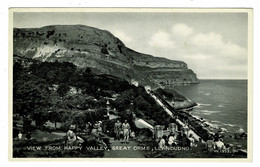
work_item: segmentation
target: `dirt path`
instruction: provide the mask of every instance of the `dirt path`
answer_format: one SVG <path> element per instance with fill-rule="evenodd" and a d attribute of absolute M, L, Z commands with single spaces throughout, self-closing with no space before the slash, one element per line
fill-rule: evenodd
<path fill-rule="evenodd" d="M 142 150 L 138 150 L 137 147 L 138 146 L 136 142 L 135 141 L 131 141 L 127 144 L 123 143 L 120 141 L 116 141 L 112 138 L 110 138 L 111 146 L 112 149 L 108 151 L 105 151 L 104 158 L 145 158 L 141 151 Z"/>

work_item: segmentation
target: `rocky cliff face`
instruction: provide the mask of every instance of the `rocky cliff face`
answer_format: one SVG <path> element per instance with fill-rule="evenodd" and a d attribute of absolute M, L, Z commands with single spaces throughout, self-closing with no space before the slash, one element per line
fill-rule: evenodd
<path fill-rule="evenodd" d="M 117 38 L 107 31 L 91 27 L 80 25 L 70 25 L 66 26 L 62 25 L 63 26 L 49 26 L 40 28 L 20 29 L 15 28 L 13 32 L 13 42 L 14 54 L 43 61 L 65 61 L 72 62 L 80 68 L 90 67 L 94 71 L 100 73 L 110 74 L 129 80 L 133 79 L 138 81 L 144 85 L 148 84 L 155 86 L 159 84 L 164 85 L 181 85 L 199 83 L 195 73 L 191 70 L 187 68 L 187 64 L 181 61 L 170 60 L 140 53 L 128 48 Z"/>

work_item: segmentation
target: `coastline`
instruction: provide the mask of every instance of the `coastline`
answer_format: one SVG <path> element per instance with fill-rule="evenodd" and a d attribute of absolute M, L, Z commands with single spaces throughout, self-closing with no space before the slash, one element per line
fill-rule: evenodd
<path fill-rule="evenodd" d="M 173 108 L 174 108 L 178 111 L 189 111 L 191 110 L 198 105 L 198 104 L 188 99 L 189 100 L 185 100 L 182 102 L 175 102 L 173 106 Z"/>
<path fill-rule="evenodd" d="M 237 133 L 239 132 L 231 131 L 226 131 L 226 129 L 222 127 L 213 127 L 212 124 L 202 117 L 195 116 L 189 111 L 191 111 L 196 107 L 200 105 L 196 103 L 185 97 L 177 91 L 173 90 L 171 93 L 183 98 L 183 99 L 176 102 L 173 102 L 169 100 L 170 96 L 166 97 L 165 94 L 160 97 L 164 99 L 168 104 L 170 106 L 176 111 L 178 116 L 180 120 L 185 121 L 185 120 L 189 122 L 189 125 L 192 130 L 201 135 L 205 142 L 209 137 L 210 136 L 216 136 L 214 135 L 219 134 L 223 137 L 225 145 L 232 146 L 237 152 L 241 152 L 243 154 L 247 154 L 247 146 L 246 144 L 247 136 L 246 132 L 242 137 Z"/>

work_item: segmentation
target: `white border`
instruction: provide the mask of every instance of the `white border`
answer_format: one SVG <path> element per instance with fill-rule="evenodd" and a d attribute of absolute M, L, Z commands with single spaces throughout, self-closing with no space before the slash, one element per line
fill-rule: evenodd
<path fill-rule="evenodd" d="M 254 64 L 254 89 L 254 104 L 253 102 L 254 110 L 254 127 L 259 127 L 259 121 L 256 119 L 259 118 L 259 106 L 256 105 L 259 100 L 259 95 L 256 94 L 259 92 L 259 83 L 260 85 L 259 77 L 256 76 L 259 71 L 259 55 L 259 47 L 256 46 L 259 44 L 259 38 L 260 34 L 259 29 L 260 11 L 258 3 L 257 5 L 257 0 L 219 0 L 214 2 L 210 0 L 207 1 L 203 0 L 183 0 L 179 2 L 164 1 L 162 2 L 153 0 L 147 1 L 149 0 L 141 1 L 135 0 L 123 1 L 119 0 L 101 1 L 82 1 L 70 0 L 54 1 L 44 0 L 32 1 L 12 0 L 10 1 L 4 1 L 4 4 L 1 0 L 1 10 L 0 14 L 1 18 L 1 29 L 0 33 L 1 39 L 1 67 L 0 71 L 2 80 L 1 81 L 1 99 L 2 112 L 0 124 L 1 136 L 1 152 L 0 156 L 2 165 L 7 166 L 35 166 L 35 163 L 27 162 L 19 163 L 13 162 L 11 163 L 7 161 L 8 139 L 4 136 L 8 134 L 8 108 L 7 110 L 8 99 L 7 97 L 8 93 L 7 89 L 8 85 L 7 79 L 8 63 L 8 19 L 8 8 L 11 7 L 254 7 L 254 58 L 253 56 Z M 243 166 L 259 166 L 258 150 L 260 150 L 256 148 L 260 148 L 258 142 L 254 142 L 253 157 L 253 163 L 234 163 L 222 164 L 217 163 L 213 164 L 204 163 L 191 163 L 185 164 L 191 166 L 218 166 L 235 165 L 236 167 Z M 98 162 L 88 162 L 88 165 L 114 166 L 115 164 L 104 164 L 104 162 L 96 163 Z M 66 162 L 59 165 L 65 166 L 78 165 L 84 165 L 80 162 Z M 57 162 L 46 162 L 44 163 L 37 163 L 37 166 L 58 165 Z M 259 141 L 259 132 L 258 134 L 256 128 L 254 128 L 254 141 Z M 144 165 L 154 166 L 162 165 L 154 162 L 150 163 L 141 164 Z M 164 163 L 163 165 L 183 165 L 183 163 Z M 138 165 L 135 163 L 128 163 L 131 165 Z M 115 163 L 121 166 L 124 164 L 119 163 Z"/>
<path fill-rule="evenodd" d="M 247 119 L 248 125 L 248 137 L 247 144 L 248 142 L 247 154 L 247 158 L 223 158 L 219 159 L 215 158 L 177 158 L 171 159 L 163 158 L 159 159 L 151 158 L 147 159 L 141 158 L 132 159 L 126 158 L 101 158 L 64 158 L 61 160 L 84 161 L 101 161 L 99 160 L 106 161 L 161 161 L 208 161 L 239 161 L 243 162 L 248 161 L 252 161 L 252 9 L 218 9 L 201 9 L 195 8 L 191 9 L 179 8 L 178 9 L 174 8 L 101 8 L 41 8 L 11 8 L 9 11 L 9 67 L 9 95 L 12 95 L 12 64 L 13 38 L 13 14 L 16 12 L 78 12 L 114 12 L 134 12 L 141 12 L 145 13 L 150 12 L 156 13 L 157 12 L 192 13 L 196 12 L 203 13 L 221 13 L 223 12 L 228 13 L 232 13 L 243 12 L 248 14 L 248 121 Z M 12 100 L 12 96 L 10 96 L 9 99 L 9 156 L 9 160 L 16 161 L 52 161 L 60 161 L 62 158 L 13 158 L 12 155 L 13 148 L 12 139 Z"/>

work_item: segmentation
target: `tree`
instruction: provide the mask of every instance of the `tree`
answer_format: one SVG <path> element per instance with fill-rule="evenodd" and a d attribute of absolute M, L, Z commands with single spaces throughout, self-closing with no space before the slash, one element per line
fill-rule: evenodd
<path fill-rule="evenodd" d="M 86 76 L 87 76 L 91 75 L 92 71 L 90 67 L 87 67 L 84 72 L 83 75 Z"/>
<path fill-rule="evenodd" d="M 37 111 L 33 112 L 32 116 L 35 121 L 36 125 L 36 126 L 42 130 L 43 128 L 43 124 L 47 122 L 49 119 L 48 115 L 48 111 L 46 110 L 42 110 L 44 111 Z"/>
<path fill-rule="evenodd" d="M 63 100 L 62 98 L 63 106 L 64 108 L 69 109 L 75 109 L 82 110 L 87 109 L 86 106 L 87 103 L 86 96 L 85 96 L 81 94 L 77 94 L 73 95 L 70 95 L 64 96 Z"/>
<path fill-rule="evenodd" d="M 71 117 L 71 111 L 64 109 L 59 109 L 58 114 L 59 112 L 60 118 L 60 122 L 64 123 L 65 122 L 70 122 L 72 118 Z"/>
<path fill-rule="evenodd" d="M 67 62 L 60 62 L 56 61 L 54 62 L 43 62 L 38 65 L 36 64 L 32 64 L 30 68 L 31 72 L 35 75 L 46 80 L 49 84 L 56 84 L 65 83 L 69 84 L 70 78 L 75 75 L 76 67 L 74 64 Z"/>
<path fill-rule="evenodd" d="M 50 107 L 49 95 L 50 95 L 48 88 L 48 84 L 42 79 L 33 75 L 31 75 L 24 73 L 16 80 L 14 80 L 13 95 L 13 112 L 18 114 L 23 117 L 24 120 L 26 116 L 34 115 L 35 113 L 39 113 L 44 111 Z M 36 118 L 36 119 L 42 117 L 33 117 Z"/>
<path fill-rule="evenodd" d="M 17 62 L 15 62 L 13 66 L 13 77 L 14 79 L 18 79 L 22 72 L 23 72 L 23 68 L 21 64 Z"/>
<path fill-rule="evenodd" d="M 55 130 L 57 127 L 57 122 L 61 122 L 62 117 L 61 112 L 60 112 L 56 110 L 54 111 L 52 111 L 48 113 L 48 117 L 49 121 L 54 123 L 55 125 Z"/>
<path fill-rule="evenodd" d="M 150 103 L 145 100 L 142 96 L 139 96 L 139 97 L 135 99 L 136 106 L 139 110 L 144 111 L 150 111 L 152 107 Z"/>
<path fill-rule="evenodd" d="M 83 112 L 79 112 L 75 113 L 75 114 L 73 118 L 73 122 L 71 123 L 76 124 L 76 126 L 81 128 L 85 127 L 86 120 Z"/>
<path fill-rule="evenodd" d="M 57 94 L 58 93 L 60 97 L 64 97 L 70 89 L 70 88 L 67 84 L 61 83 L 63 84 L 60 84 L 57 90 Z"/>

